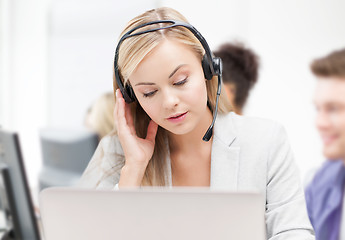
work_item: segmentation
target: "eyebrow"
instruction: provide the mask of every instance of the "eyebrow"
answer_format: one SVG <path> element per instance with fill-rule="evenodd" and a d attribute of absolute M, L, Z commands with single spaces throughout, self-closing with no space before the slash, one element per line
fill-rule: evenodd
<path fill-rule="evenodd" d="M 185 64 L 181 64 L 177 66 L 172 72 L 169 76 L 168 78 L 170 78 L 182 67 L 187 65 Z M 135 86 L 144 85 L 155 85 L 155 83 L 149 82 L 141 82 L 136 84 L 135 85 Z"/>
<path fill-rule="evenodd" d="M 177 66 L 169 76 L 170 79 L 181 67 L 182 67 L 186 65 L 187 64 L 179 64 L 181 65 Z"/>
<path fill-rule="evenodd" d="M 141 82 L 136 84 L 135 85 L 135 86 L 144 85 L 156 85 L 154 83 L 148 82 Z"/>

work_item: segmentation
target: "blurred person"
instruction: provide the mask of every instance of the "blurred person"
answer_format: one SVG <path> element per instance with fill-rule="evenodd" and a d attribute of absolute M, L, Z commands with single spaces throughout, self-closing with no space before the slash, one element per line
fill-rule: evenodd
<path fill-rule="evenodd" d="M 213 52 L 215 56 L 220 57 L 223 63 L 223 77 L 224 89 L 231 103 L 234 110 L 237 114 L 242 114 L 245 105 L 250 91 L 257 81 L 258 77 L 259 61 L 259 57 L 251 49 L 247 48 L 241 43 L 224 43 L 217 50 Z"/>
<path fill-rule="evenodd" d="M 345 217 L 343 205 L 344 201 L 345 163 L 345 49 L 335 51 L 324 57 L 314 60 L 311 65 L 311 70 L 317 78 L 317 83 L 314 95 L 314 103 L 317 111 L 316 120 L 316 126 L 320 134 L 323 144 L 323 154 L 327 160 L 316 173 L 313 179 L 306 189 L 306 197 L 308 213 L 316 234 L 316 239 L 321 240 L 332 240 L 345 239 Z"/>
<path fill-rule="evenodd" d="M 267 239 L 314 239 L 313 231 L 308 218 L 303 191 L 301 187 L 298 171 L 284 128 L 279 124 L 269 120 L 240 116 L 232 112 L 227 97 L 220 93 L 221 79 L 219 58 L 214 58 L 205 40 L 187 21 L 185 17 L 172 8 L 158 8 L 146 12 L 136 17 L 129 22 L 123 31 L 115 52 L 114 69 L 115 74 L 114 87 L 116 98 L 114 117 L 117 126 L 115 132 L 103 138 L 81 179 L 80 187 L 115 190 L 129 187 L 154 186 L 178 187 L 179 186 L 219 188 L 235 191 L 255 191 L 263 194 L 262 208 L 265 212 L 267 235 Z"/>
<path fill-rule="evenodd" d="M 111 92 L 102 95 L 94 102 L 88 110 L 85 119 L 85 126 L 99 135 L 99 139 L 101 139 L 108 134 L 114 129 L 114 120 L 113 113 L 115 105 L 114 96 L 115 95 Z"/>

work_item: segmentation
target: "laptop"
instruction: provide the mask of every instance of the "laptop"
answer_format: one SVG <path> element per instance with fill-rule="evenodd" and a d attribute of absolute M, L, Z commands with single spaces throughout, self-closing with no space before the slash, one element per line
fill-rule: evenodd
<path fill-rule="evenodd" d="M 80 239 L 87 240 L 99 239 L 106 240 L 110 239 L 133 240 L 187 240 L 196 239 L 201 240 L 222 239 L 251 240 L 261 240 L 266 239 L 265 232 L 264 204 L 262 195 L 255 193 L 249 193 L 218 191 L 200 188 L 150 188 L 118 190 L 117 191 L 68 188 L 49 188 L 42 191 L 40 195 L 40 208 L 44 234 L 46 240 L 70 240 Z"/>

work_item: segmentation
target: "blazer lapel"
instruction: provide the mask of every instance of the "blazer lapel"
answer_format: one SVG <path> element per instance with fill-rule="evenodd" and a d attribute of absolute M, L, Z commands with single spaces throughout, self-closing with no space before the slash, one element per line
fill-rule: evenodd
<path fill-rule="evenodd" d="M 239 165 L 239 160 L 240 148 L 236 143 L 236 138 L 237 136 L 235 127 L 232 118 L 234 114 L 219 115 L 216 120 L 213 138 L 211 158 L 211 174 L 210 187 L 217 189 L 223 189 L 235 191 L 237 190 L 238 173 Z"/>

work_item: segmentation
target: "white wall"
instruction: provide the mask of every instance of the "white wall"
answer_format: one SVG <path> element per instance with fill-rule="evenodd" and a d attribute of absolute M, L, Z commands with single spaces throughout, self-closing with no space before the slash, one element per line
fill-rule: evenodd
<path fill-rule="evenodd" d="M 340 0 L 298 0 L 285 1 L 263 0 L 259 1 L 241 0 L 188 1 L 176 0 L 129 1 L 103 0 L 30 0 L 0 0 L 0 52 L 0 126 L 19 131 L 24 149 L 24 154 L 31 184 L 36 184 L 36 176 L 41 164 L 38 140 L 38 130 L 42 127 L 48 126 L 71 127 L 76 128 L 82 125 L 85 112 L 93 100 L 104 91 L 111 91 L 113 55 L 119 33 L 129 19 L 146 9 L 158 6 L 171 6 L 183 13 L 188 19 L 204 36 L 212 49 L 227 40 L 241 40 L 254 49 L 261 57 L 261 68 L 259 82 L 251 94 L 245 114 L 273 119 L 282 123 L 286 128 L 296 155 L 297 162 L 303 174 L 310 168 L 320 163 L 323 159 L 320 151 L 321 145 L 313 124 L 312 93 L 315 81 L 308 68 L 309 63 L 313 58 L 345 45 L 345 31 L 341 30 L 345 22 L 345 2 Z"/>
<path fill-rule="evenodd" d="M 9 56 L 8 47 L 9 43 L 8 32 L 9 32 L 8 21 L 9 16 L 8 9 L 8 0 L 0 0 L 0 125 L 6 125 L 10 122 L 9 118 L 9 114 L 7 114 L 10 110 L 9 111 L 8 100 L 10 95 L 8 91 L 4 91 L 4 89 L 9 89 L 8 64 L 8 54 Z"/>
<path fill-rule="evenodd" d="M 297 161 L 303 174 L 310 168 L 319 164 L 323 161 L 320 139 L 314 125 L 314 107 L 312 103 L 312 95 L 316 81 L 310 72 L 309 67 L 311 60 L 317 57 L 322 56 L 336 49 L 345 47 L 345 31 L 340 30 L 345 23 L 345 2 L 337 0 L 323 1 L 324 0 L 282 1 L 264 0 L 266 1 L 252 1 L 251 7 L 249 33 L 248 39 L 252 47 L 257 50 L 262 59 L 262 69 L 259 83 L 252 95 L 248 108 L 248 114 L 275 119 L 284 124 L 290 137 Z"/>
<path fill-rule="evenodd" d="M 37 129 L 46 122 L 46 117 L 47 107 L 46 103 L 47 83 L 46 75 L 47 71 L 46 57 L 47 51 L 47 13 L 46 9 L 47 1 L 43 0 L 33 0 L 29 1 L 21 0 L 12 1 L 8 0 L 1 0 L 1 51 L 1 87 L 0 91 L 1 97 L 1 111 L 0 124 L 5 129 L 13 130 L 19 132 L 23 148 L 24 156 L 27 156 L 25 164 L 29 174 L 29 180 L 33 183 L 40 164 L 40 157 L 37 133 Z"/>
<path fill-rule="evenodd" d="M 70 127 L 79 128 L 83 126 L 84 117 L 88 108 L 96 98 L 105 92 L 112 91 L 113 85 L 113 59 L 117 41 L 121 31 L 129 20 L 147 9 L 156 7 L 156 1 L 146 1 L 134 0 L 126 2 L 121 1 L 99 0 L 53 0 L 50 7 L 49 50 L 49 72 L 48 76 L 49 82 L 49 96 L 48 100 L 50 106 L 48 114 L 48 125 L 58 127 Z"/>
<path fill-rule="evenodd" d="M 250 15 L 251 0 L 215 0 L 211 1 L 207 0 L 194 1 L 172 0 L 162 0 L 162 6 L 172 7 L 182 13 L 192 25 L 196 27 L 200 33 L 204 36 L 210 46 L 211 50 L 215 48 L 225 41 L 232 40 L 247 40 L 249 33 Z"/>

